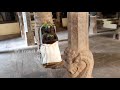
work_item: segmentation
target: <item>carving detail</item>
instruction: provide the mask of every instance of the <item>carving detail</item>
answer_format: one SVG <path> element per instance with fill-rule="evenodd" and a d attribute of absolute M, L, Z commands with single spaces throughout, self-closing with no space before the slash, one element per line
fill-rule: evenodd
<path fill-rule="evenodd" d="M 92 78 L 92 72 L 94 64 L 93 56 L 91 52 L 92 51 L 86 51 L 78 52 L 73 50 L 69 48 L 66 48 L 65 52 L 64 53 L 64 64 L 66 69 L 67 67 L 69 77 L 76 78 L 76 77 L 79 78 Z"/>

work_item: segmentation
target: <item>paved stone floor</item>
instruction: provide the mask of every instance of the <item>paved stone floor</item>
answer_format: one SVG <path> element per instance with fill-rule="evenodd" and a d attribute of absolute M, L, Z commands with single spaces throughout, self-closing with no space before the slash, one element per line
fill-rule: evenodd
<path fill-rule="evenodd" d="M 29 46 L 30 47 L 26 46 L 26 44 L 25 44 L 25 40 L 20 37 L 19 38 L 15 38 L 15 39 L 9 39 L 9 40 L 0 41 L 0 52 L 7 52 L 8 51 L 16 50 L 16 49 L 23 49 L 23 48 L 33 48 L 34 47 L 34 48 L 38 46 L 36 46 L 34 45 L 34 46 Z M 58 35 L 60 41 L 65 39 L 68 39 L 68 34 L 67 34 L 68 32 L 67 31 L 63 31 L 63 32 L 57 32 L 57 35 Z M 65 32 L 63 33 L 63 32 Z"/>
<path fill-rule="evenodd" d="M 25 42 L 22 38 L 14 38 L 16 39 L 12 39 L 1 41 L 0 42 L 0 51 L 4 51 L 16 49 L 26 47 Z"/>
<path fill-rule="evenodd" d="M 27 78 L 25 77 L 32 78 L 61 78 L 65 77 L 65 72 L 67 72 L 63 69 L 46 69 L 41 66 L 40 63 L 39 52 L 38 54 L 34 48 L 33 50 L 15 51 L 17 52 L 7 53 L 1 53 L 0 56 L 0 78 L 6 77 L 4 78 L 15 77 L 20 77 Z M 94 66 L 93 75 L 96 78 L 120 78 L 120 41 L 114 40 L 112 39 L 113 33 L 114 32 L 107 32 L 109 33 L 99 34 L 101 35 L 90 36 L 90 41 L 89 39 L 90 45 L 90 50 L 93 52 L 95 64 Z M 60 46 L 61 53 L 63 53 L 65 48 L 68 46 L 68 42 L 66 41 L 62 41 L 64 42 L 59 42 L 59 46 Z M 67 36 L 66 33 L 65 36 Z M 62 36 L 60 37 L 64 38 Z M 62 33 L 60 34 L 62 35 Z"/>

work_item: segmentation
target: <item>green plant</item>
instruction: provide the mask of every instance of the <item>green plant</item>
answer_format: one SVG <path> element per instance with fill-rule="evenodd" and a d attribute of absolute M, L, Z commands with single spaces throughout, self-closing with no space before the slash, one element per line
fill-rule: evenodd
<path fill-rule="evenodd" d="M 48 28 L 56 26 L 55 25 L 51 23 L 43 23 L 42 27 L 43 25 L 43 28 L 47 29 Z"/>
<path fill-rule="evenodd" d="M 47 37 L 54 37 L 54 35 L 48 34 Z"/>

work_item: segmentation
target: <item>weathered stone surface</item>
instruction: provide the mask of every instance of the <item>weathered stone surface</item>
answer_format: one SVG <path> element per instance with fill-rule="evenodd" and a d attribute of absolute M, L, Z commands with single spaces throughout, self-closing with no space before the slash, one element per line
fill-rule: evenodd
<path fill-rule="evenodd" d="M 89 49 L 88 32 L 88 13 L 86 12 L 68 12 L 68 47 L 65 51 L 64 54 L 65 66 L 67 69 L 69 74 L 71 74 L 68 76 L 75 78 L 75 77 L 84 78 L 88 78 L 92 77 L 92 73 L 94 62 L 92 54 Z"/>
<path fill-rule="evenodd" d="M 97 17 L 95 16 L 90 16 L 90 25 L 89 30 L 89 34 L 93 34 L 97 33 L 97 20 L 96 22 Z"/>
<path fill-rule="evenodd" d="M 35 44 L 34 39 L 34 33 L 32 31 L 31 23 L 31 19 L 30 12 L 25 12 L 21 13 L 23 14 L 23 19 L 24 23 L 23 21 L 24 25 L 24 29 L 25 35 L 25 39 L 27 42 L 27 44 L 28 46 L 33 45 Z"/>
<path fill-rule="evenodd" d="M 97 17 L 99 18 L 103 18 L 102 12 L 97 12 Z"/>
<path fill-rule="evenodd" d="M 113 37 L 113 39 L 120 40 L 120 27 L 116 30 L 115 31 Z"/>
<path fill-rule="evenodd" d="M 24 30 L 23 21 L 22 12 L 17 12 L 19 22 L 21 33 L 22 38 L 25 38 L 25 36 L 24 33 L 25 35 Z"/>
<path fill-rule="evenodd" d="M 69 48 L 70 46 L 73 50 L 80 51 L 85 50 L 89 50 L 88 37 L 88 13 L 82 13 L 68 12 L 68 23 L 69 21 L 68 26 L 68 35 L 69 41 L 68 39 L 69 43 Z"/>
<path fill-rule="evenodd" d="M 42 24 L 46 22 L 50 22 L 53 23 L 52 14 L 52 12 L 36 12 L 34 13 L 35 21 L 35 22 L 37 26 L 41 26 Z"/>
<path fill-rule="evenodd" d="M 63 25 L 62 24 L 61 12 L 56 12 L 57 19 L 57 23 L 59 27 Z"/>
<path fill-rule="evenodd" d="M 120 42 L 112 39 L 113 37 L 113 32 L 111 31 L 107 32 L 103 32 L 102 34 L 98 35 L 97 35 L 90 37 L 90 49 L 92 50 L 95 62 L 95 65 L 93 70 L 93 74 L 94 78 L 120 78 L 120 50 L 119 45 L 120 47 Z M 46 70 L 46 73 L 42 68 L 36 67 L 41 65 L 40 64 L 36 65 L 37 59 L 36 57 L 38 57 L 37 54 L 32 54 L 34 53 L 29 54 L 26 53 L 31 51 L 25 51 L 27 52 L 22 54 L 14 53 L 0 53 L 0 78 L 13 78 L 21 76 L 21 74 L 16 74 L 22 69 L 21 64 L 22 58 L 24 62 L 23 66 L 24 72 L 22 76 L 23 76 L 26 78 L 57 78 L 55 77 L 59 78 L 63 77 L 66 72 L 60 69 L 61 70 L 49 69 L 51 70 Z M 14 39 L 10 40 L 0 41 L 0 50 L 3 48 L 15 48 L 22 47 L 22 46 L 24 42 L 21 38 L 17 38 L 19 39 Z M 68 46 L 68 42 L 66 41 L 62 41 L 64 42 L 59 42 L 59 44 L 61 52 L 63 52 L 66 47 Z M 63 36 L 63 38 L 66 31 L 62 31 L 59 36 Z M 19 69 L 18 68 L 16 72 L 16 63 L 19 65 L 17 66 Z M 31 50 L 32 53 L 33 51 L 33 49 L 29 49 Z M 60 37 L 58 38 L 62 39 Z M 35 53 L 37 52 L 33 52 Z M 8 43 L 10 44 L 7 44 Z M 38 54 L 39 56 L 39 53 Z"/>
<path fill-rule="evenodd" d="M 91 78 L 92 76 L 92 72 L 94 64 L 93 61 L 93 56 L 91 52 L 92 51 L 85 51 L 77 52 L 69 48 L 68 47 L 65 51 L 64 56 L 65 60 L 64 58 L 65 62 L 65 67 L 67 68 L 68 72 L 68 77 L 77 78 L 75 77 L 80 78 Z"/>

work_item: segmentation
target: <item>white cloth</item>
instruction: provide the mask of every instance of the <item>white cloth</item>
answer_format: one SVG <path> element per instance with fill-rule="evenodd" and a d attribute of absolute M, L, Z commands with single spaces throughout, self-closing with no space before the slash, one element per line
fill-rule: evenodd
<path fill-rule="evenodd" d="M 57 62 L 61 62 L 62 61 L 60 52 L 58 44 L 58 41 L 54 42 L 56 43 L 50 44 L 42 44 L 40 48 L 41 56 L 41 60 L 42 62 L 40 63 L 44 64 Z"/>

